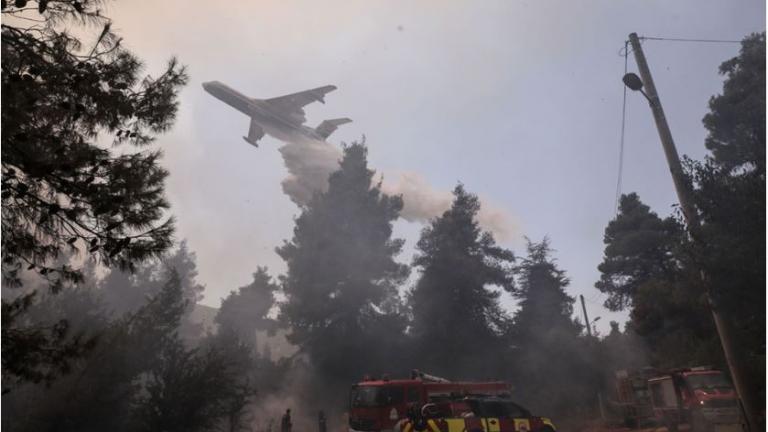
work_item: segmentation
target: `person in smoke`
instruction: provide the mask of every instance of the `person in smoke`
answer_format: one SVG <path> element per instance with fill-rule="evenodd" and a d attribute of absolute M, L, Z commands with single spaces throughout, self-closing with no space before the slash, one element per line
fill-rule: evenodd
<path fill-rule="evenodd" d="M 323 411 L 321 409 L 318 414 L 318 431 L 321 432 L 327 432 L 327 424 L 326 417 Z"/>
<path fill-rule="evenodd" d="M 291 415 L 291 410 L 287 409 L 281 420 L 281 432 L 291 432 L 292 428 Z"/>

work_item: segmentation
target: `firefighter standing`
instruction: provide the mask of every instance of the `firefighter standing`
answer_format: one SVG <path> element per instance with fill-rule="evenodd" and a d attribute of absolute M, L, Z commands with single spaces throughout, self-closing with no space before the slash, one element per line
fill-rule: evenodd
<path fill-rule="evenodd" d="M 292 428 L 291 415 L 291 410 L 287 409 L 281 420 L 281 432 L 291 432 Z"/>
<path fill-rule="evenodd" d="M 327 432 L 326 416 L 322 410 L 320 410 L 318 414 L 318 422 L 319 432 Z"/>

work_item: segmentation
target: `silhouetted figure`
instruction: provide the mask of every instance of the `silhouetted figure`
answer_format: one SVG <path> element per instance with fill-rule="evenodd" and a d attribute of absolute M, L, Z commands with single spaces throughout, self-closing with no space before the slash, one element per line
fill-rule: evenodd
<path fill-rule="evenodd" d="M 291 432 L 292 428 L 291 415 L 291 410 L 287 409 L 281 420 L 281 432 Z"/>
<path fill-rule="evenodd" d="M 323 411 L 321 409 L 318 414 L 318 422 L 319 432 L 327 432 L 327 424 L 326 417 Z"/>

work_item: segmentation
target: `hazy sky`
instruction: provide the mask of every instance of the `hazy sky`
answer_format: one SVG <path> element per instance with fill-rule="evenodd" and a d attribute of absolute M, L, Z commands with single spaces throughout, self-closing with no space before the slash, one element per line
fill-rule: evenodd
<path fill-rule="evenodd" d="M 266 136 L 257 150 L 243 141 L 249 119 L 205 93 L 200 83 L 217 79 L 253 97 L 267 98 L 332 83 L 340 88 L 326 97 L 327 105 L 313 104 L 306 109 L 309 126 L 328 118 L 351 117 L 355 122 L 341 127 L 328 141 L 336 144 L 367 137 L 370 167 L 384 173 L 416 172 L 436 190 L 451 190 L 458 181 L 515 220 L 514 238 L 504 243 L 518 254 L 524 253 L 523 235 L 537 241 L 548 234 L 560 265 L 571 277 L 570 295 L 585 295 L 590 318 L 601 316 L 598 327 L 605 331 L 610 319 L 623 321 L 626 315 L 610 313 L 600 306 L 604 297 L 593 287 L 603 250 L 603 229 L 614 214 L 618 162 L 624 59 L 619 52 L 631 31 L 643 36 L 741 40 L 747 33 L 765 30 L 765 1 L 726 1 L 542 1 L 276 1 L 206 2 L 133 0 L 110 3 L 106 11 L 127 45 L 146 61 L 148 73 L 157 73 L 172 54 L 189 67 L 190 83 L 182 92 L 177 126 L 159 140 L 166 153 L 164 163 L 171 173 L 167 189 L 178 223 L 178 239 L 186 238 L 197 255 L 201 281 L 207 285 L 205 303 L 216 307 L 228 291 L 249 283 L 257 265 L 267 265 L 274 276 L 286 268 L 273 249 L 291 236 L 297 208 L 279 186 L 286 174 L 276 140 Z M 697 44 L 649 41 L 643 45 L 679 151 L 698 159 L 705 155 L 702 119 L 710 96 L 722 90 L 717 65 L 738 53 L 736 44 Z M 640 94 L 628 94 L 623 192 L 635 191 L 661 215 L 669 215 L 675 194 L 647 103 Z M 402 260 L 409 263 L 421 224 L 398 222 L 395 234 L 408 240 Z M 630 55 L 629 69 L 637 70 Z"/>

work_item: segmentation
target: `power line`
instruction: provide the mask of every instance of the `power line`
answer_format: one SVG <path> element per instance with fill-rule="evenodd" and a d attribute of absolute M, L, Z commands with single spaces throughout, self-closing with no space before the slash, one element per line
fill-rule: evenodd
<path fill-rule="evenodd" d="M 684 42 L 711 43 L 740 43 L 743 41 L 733 40 L 728 40 L 706 39 L 697 39 L 675 38 L 651 37 L 642 36 L 644 37 L 639 37 L 640 40 L 652 40 L 661 41 Z"/>
<path fill-rule="evenodd" d="M 597 293 L 590 298 L 587 299 L 588 302 L 595 304 L 599 304 L 597 303 L 596 303 L 596 299 L 602 294 L 599 290 Z"/>
<path fill-rule="evenodd" d="M 615 207 L 614 216 L 618 214 L 621 191 L 622 186 L 623 166 L 625 135 L 627 95 L 627 86 L 622 85 L 623 89 L 622 112 L 619 152 L 618 171 L 615 198 Z M 628 47 L 629 41 L 625 41 L 624 54 L 624 74 L 626 75 L 628 68 L 628 54 L 629 52 Z"/>

